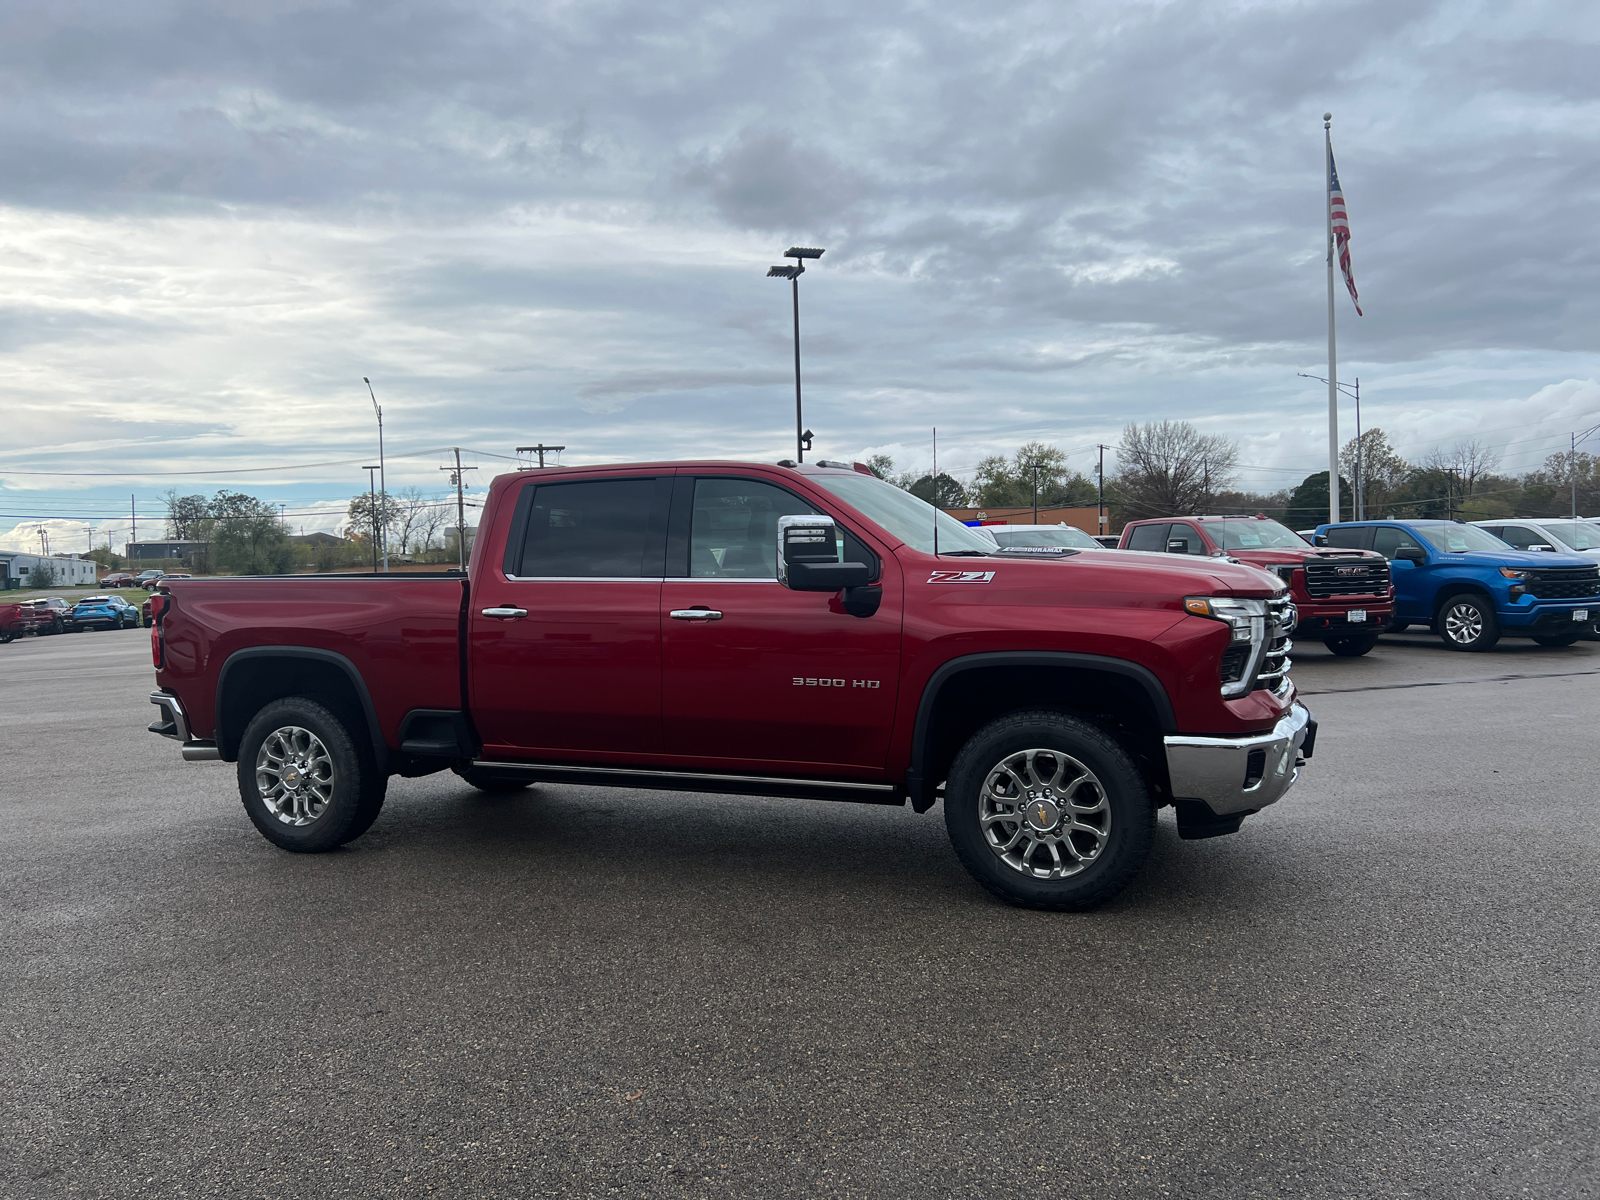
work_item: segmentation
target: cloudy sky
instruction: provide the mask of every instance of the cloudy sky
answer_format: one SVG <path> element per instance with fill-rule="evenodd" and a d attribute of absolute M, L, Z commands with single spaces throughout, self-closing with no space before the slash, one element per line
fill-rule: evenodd
<path fill-rule="evenodd" d="M 163 491 L 243 490 L 286 505 L 292 524 L 328 529 L 377 452 L 366 375 L 384 406 L 390 486 L 440 487 L 449 446 L 462 446 L 480 488 L 522 444 L 566 444 L 565 463 L 699 456 L 774 459 L 793 452 L 789 286 L 764 274 L 791 243 L 828 248 L 801 282 L 806 413 L 820 456 L 890 453 L 905 467 L 926 468 L 937 425 L 941 467 L 963 470 L 1030 437 L 1055 442 L 1084 470 L 1127 422 L 1179 417 L 1240 440 L 1243 486 L 1275 490 L 1326 464 L 1325 390 L 1296 374 L 1326 370 L 1322 118 L 1331 108 L 1365 317 L 1340 292 L 1341 377 L 1362 379 L 1363 417 L 1411 455 L 1477 435 L 1525 470 L 1600 418 L 1600 309 L 1594 213 L 1600 200 L 1600 8 L 1568 3 L 1170 3 L 838 2 L 320 3 L 310 0 L 10 0 L 0 18 L 0 532 L 0 546 L 34 546 L 43 520 L 57 550 L 126 539 L 130 496 L 154 518 Z"/>

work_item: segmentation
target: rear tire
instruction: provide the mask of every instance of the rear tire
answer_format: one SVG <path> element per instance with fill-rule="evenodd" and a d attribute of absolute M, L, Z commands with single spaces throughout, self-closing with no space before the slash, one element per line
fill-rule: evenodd
<path fill-rule="evenodd" d="M 1378 639 L 1377 634 L 1367 634 L 1363 635 L 1349 635 L 1325 639 L 1326 646 L 1334 655 L 1344 657 L 1358 657 L 1366 654 L 1374 648 Z"/>
<path fill-rule="evenodd" d="M 250 721 L 241 740 L 237 768 L 240 795 L 249 818 L 263 836 L 284 850 L 313 853 L 331 850 L 367 831 L 381 810 L 387 782 L 360 741 L 340 718 L 318 702 L 298 695 L 269 703 Z"/>
<path fill-rule="evenodd" d="M 1101 904 L 1121 891 L 1143 866 L 1153 839 L 1155 810 L 1141 774 L 1124 748 L 1104 731 L 1085 721 L 1055 710 L 1027 710 L 999 718 L 977 732 L 960 751 L 949 771 L 943 809 L 950 840 L 963 865 L 991 893 L 1013 905 L 1051 911 L 1085 910 Z"/>
<path fill-rule="evenodd" d="M 451 768 L 462 780 L 475 789 L 489 794 L 511 793 L 528 788 L 533 781 L 493 775 L 476 768 L 458 766 Z"/>
<path fill-rule="evenodd" d="M 1446 646 L 1454 650 L 1469 652 L 1479 652 L 1491 649 L 1498 641 L 1501 635 L 1493 607 L 1482 595 L 1475 593 L 1460 593 L 1447 599 L 1438 611 L 1436 630 Z"/>
<path fill-rule="evenodd" d="M 1535 635 L 1532 639 L 1537 645 L 1548 647 L 1565 647 L 1574 645 L 1584 631 L 1576 630 L 1569 633 L 1564 633 L 1556 635 Z"/>

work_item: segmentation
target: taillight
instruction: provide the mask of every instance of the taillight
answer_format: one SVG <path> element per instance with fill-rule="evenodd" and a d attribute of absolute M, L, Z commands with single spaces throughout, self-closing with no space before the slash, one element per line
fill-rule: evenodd
<path fill-rule="evenodd" d="M 150 602 L 152 624 L 151 633 L 151 648 L 153 664 L 157 670 L 163 669 L 164 663 L 164 640 L 163 617 L 170 604 L 170 598 L 168 594 L 157 592 L 150 597 Z"/>

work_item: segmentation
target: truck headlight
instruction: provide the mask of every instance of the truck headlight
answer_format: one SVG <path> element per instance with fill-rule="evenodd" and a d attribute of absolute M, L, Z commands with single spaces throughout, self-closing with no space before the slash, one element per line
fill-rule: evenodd
<path fill-rule="evenodd" d="M 1247 643 L 1260 640 L 1264 634 L 1264 625 L 1267 608 L 1266 601 L 1258 599 L 1223 597 L 1187 597 L 1184 602 L 1184 608 L 1190 614 L 1222 621 L 1232 628 L 1232 642 Z"/>
<path fill-rule="evenodd" d="M 1502 567 L 1498 570 L 1502 576 L 1508 579 L 1517 580 L 1521 580 L 1527 578 L 1527 571 L 1508 567 Z"/>

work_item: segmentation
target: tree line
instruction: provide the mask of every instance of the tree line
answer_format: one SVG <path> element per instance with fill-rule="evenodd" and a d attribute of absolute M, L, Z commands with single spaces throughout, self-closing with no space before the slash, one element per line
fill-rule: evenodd
<path fill-rule="evenodd" d="M 312 545 L 295 541 L 292 529 L 274 504 L 244 493 L 219 490 L 215 496 L 164 494 L 166 537 L 204 544 L 192 554 L 190 564 L 197 572 L 225 574 L 275 574 L 298 570 L 338 570 L 370 564 L 375 535 L 390 554 L 428 562 L 456 562 L 454 501 L 432 497 L 417 487 L 408 487 L 391 494 L 363 492 L 350 500 L 341 532 L 344 541 L 334 545 Z M 375 499 L 382 520 L 373 522 Z"/>
<path fill-rule="evenodd" d="M 1477 439 L 1433 449 L 1414 462 L 1397 453 L 1380 427 L 1364 431 L 1359 440 L 1359 473 L 1365 516 L 1475 520 L 1509 516 L 1554 517 L 1569 513 L 1575 484 L 1578 513 L 1600 513 L 1600 457 L 1581 452 L 1551 454 L 1539 469 L 1519 475 L 1499 473 L 1500 454 Z M 1105 478 L 1105 502 L 1121 522 L 1147 517 L 1260 512 L 1300 529 L 1326 521 L 1329 509 L 1328 471 L 1314 472 L 1292 487 L 1262 491 L 1239 488 L 1238 442 L 1224 436 L 1204 433 L 1187 421 L 1166 421 L 1127 425 L 1115 450 L 1115 467 Z M 897 472 L 892 456 L 875 455 L 865 464 L 878 476 L 942 507 L 1027 508 L 1037 500 L 1040 507 L 1088 507 L 1098 502 L 1095 482 L 1069 465 L 1067 454 L 1051 444 L 1033 441 L 1009 456 L 991 455 L 980 460 L 969 485 L 949 474 Z M 1343 519 L 1354 519 L 1358 442 L 1352 437 L 1341 450 L 1339 486 Z"/>

